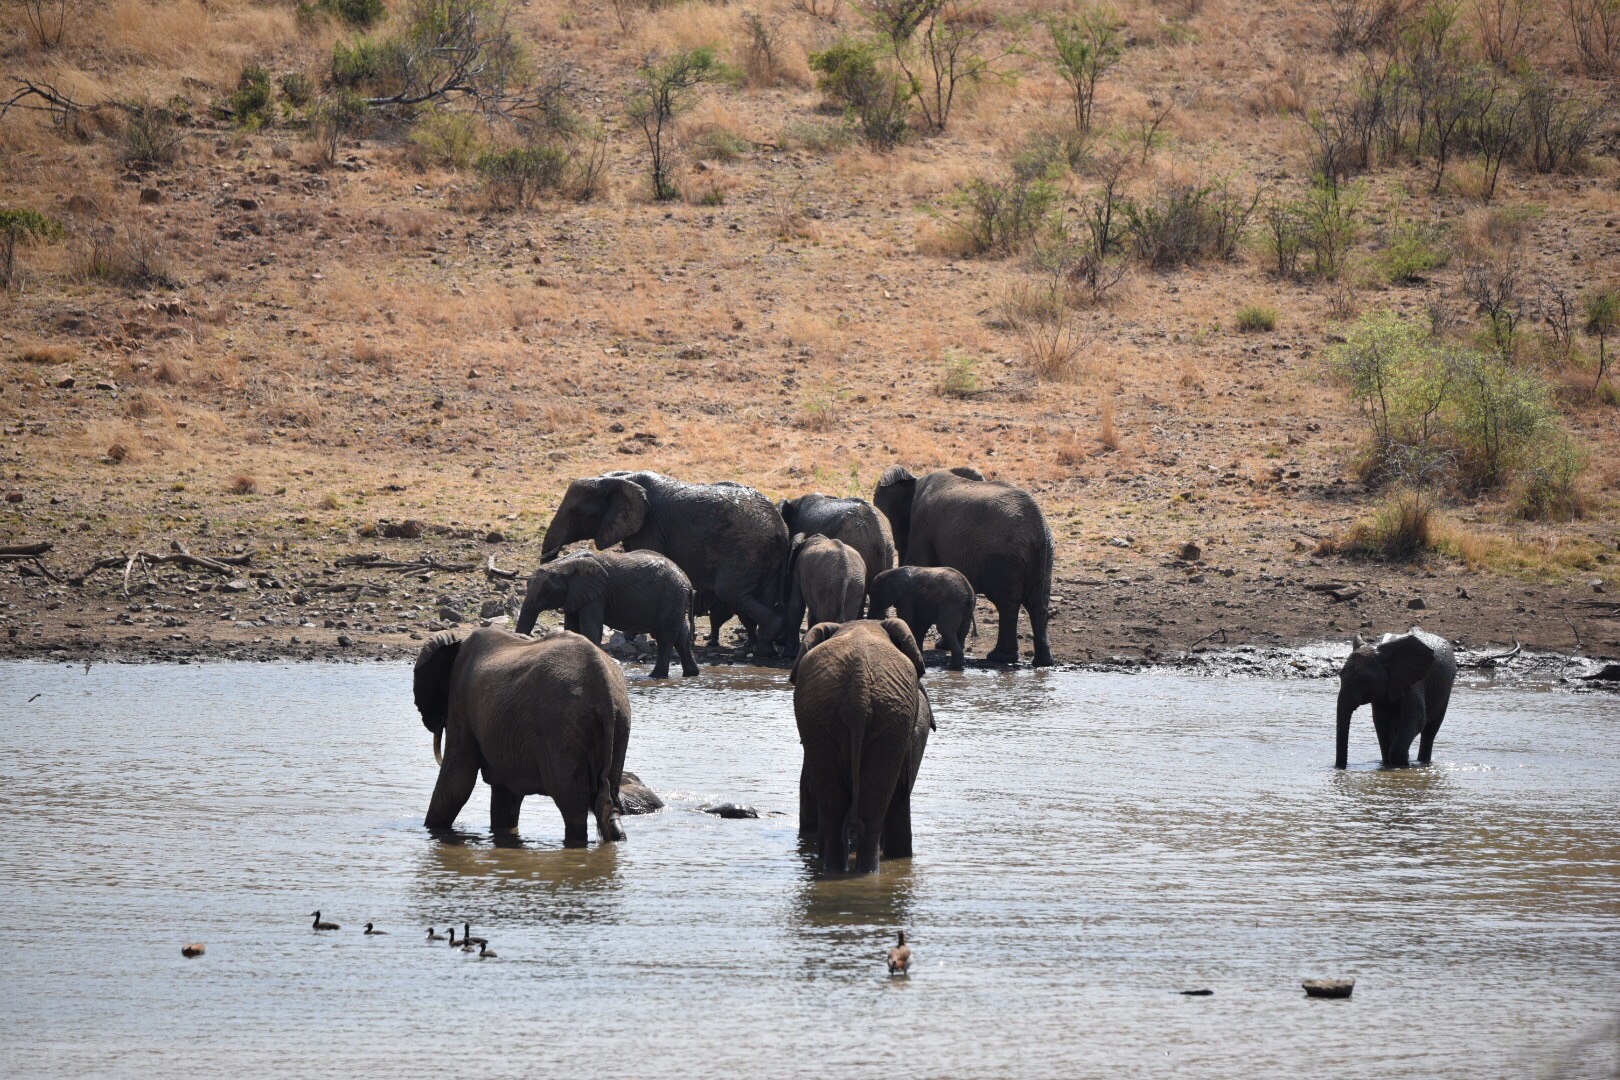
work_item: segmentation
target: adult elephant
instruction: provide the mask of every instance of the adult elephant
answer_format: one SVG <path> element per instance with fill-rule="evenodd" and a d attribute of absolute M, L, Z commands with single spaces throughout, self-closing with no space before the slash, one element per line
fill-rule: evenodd
<path fill-rule="evenodd" d="M 573 480 L 550 523 L 543 542 L 542 563 L 555 559 L 566 544 L 591 538 L 600 550 L 622 542 L 626 551 L 649 550 L 665 554 L 683 571 L 710 609 L 738 614 L 759 654 L 768 653 L 781 631 L 783 620 L 779 610 L 789 534 L 773 503 L 758 491 L 735 483 L 690 484 L 651 471 L 617 472 Z"/>
<path fill-rule="evenodd" d="M 800 836 L 817 836 L 823 870 L 846 871 L 850 847 L 856 848 L 858 871 L 877 871 L 880 851 L 890 858 L 911 856 L 910 797 L 934 720 L 926 693 L 919 681 L 925 669 L 919 648 L 902 620 L 888 619 L 815 624 L 806 635 L 789 678 L 794 686 L 794 708 L 803 751 L 800 791 Z"/>
<path fill-rule="evenodd" d="M 1370 704 L 1384 767 L 1408 767 L 1411 742 L 1420 735 L 1418 763 L 1429 764 L 1434 740 L 1445 717 L 1457 671 L 1453 649 L 1445 639 L 1415 627 L 1406 634 L 1385 634 L 1375 645 L 1356 635 L 1352 651 L 1341 669 L 1337 711 L 1335 768 L 1346 769 L 1351 716 L 1361 705 Z"/>
<path fill-rule="evenodd" d="M 820 535 L 841 541 L 856 550 L 865 564 L 864 588 L 868 590 L 877 574 L 895 565 L 895 546 L 888 524 L 874 506 L 863 499 L 831 497 L 820 493 L 809 493 L 796 498 L 780 500 L 777 505 L 790 534 Z"/>
<path fill-rule="evenodd" d="M 1052 665 L 1047 629 L 1053 558 L 1053 539 L 1038 504 L 1027 492 L 1004 482 L 988 481 L 974 469 L 964 467 L 937 471 L 918 478 L 902 466 L 891 466 L 881 477 L 872 500 L 890 521 L 902 565 L 953 567 L 967 577 L 976 593 L 986 596 L 998 611 L 998 640 L 986 659 L 1000 663 L 1018 662 L 1017 618 L 1020 605 L 1028 612 L 1034 644 L 1034 666 Z"/>
<path fill-rule="evenodd" d="M 449 829 L 471 794 L 480 773 L 491 789 L 490 814 L 492 832 L 515 833 L 524 796 L 549 794 L 564 817 L 566 846 L 585 846 L 587 818 L 594 813 L 600 840 L 623 840 L 619 789 L 630 728 L 630 712 L 625 681 L 619 666 L 585 637 L 563 630 L 535 640 L 495 628 L 476 630 L 463 639 L 452 633 L 434 634 L 419 652 L 414 671 L 414 699 L 425 726 L 432 732 L 440 771 L 424 824 L 431 829 Z"/>

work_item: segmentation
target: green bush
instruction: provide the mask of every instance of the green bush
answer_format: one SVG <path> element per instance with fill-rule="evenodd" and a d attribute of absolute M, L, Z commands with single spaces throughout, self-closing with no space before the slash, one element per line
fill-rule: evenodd
<path fill-rule="evenodd" d="M 59 221 L 28 207 L 0 209 L 0 290 L 10 291 L 15 275 L 15 253 L 18 246 L 58 239 L 63 235 L 63 227 Z"/>
<path fill-rule="evenodd" d="M 914 80 L 890 68 L 875 44 L 850 41 L 846 39 L 823 51 L 811 54 L 810 65 L 816 76 L 816 85 L 829 100 L 843 106 L 868 143 L 878 150 L 890 150 L 904 141 L 909 107 L 918 90 Z"/>
<path fill-rule="evenodd" d="M 525 209 L 543 192 L 561 190 L 570 158 L 566 150 L 556 146 L 540 145 L 501 151 L 489 151 L 478 156 L 475 169 L 498 201 L 504 199 L 512 209 Z"/>
<path fill-rule="evenodd" d="M 364 29 L 372 26 L 386 18 L 387 10 L 383 0 L 320 0 L 320 7 L 335 16 L 341 21 L 350 26 Z"/>
<path fill-rule="evenodd" d="M 255 129 L 269 125 L 273 120 L 273 93 L 269 73 L 263 68 L 256 65 L 242 68 L 237 88 L 227 99 L 225 106 L 238 126 Z"/>
<path fill-rule="evenodd" d="M 355 89 L 374 83 L 392 66 L 399 52 L 391 43 L 379 42 L 370 38 L 360 38 L 348 44 L 339 42 L 334 45 L 331 69 L 331 80 L 336 86 Z"/>
<path fill-rule="evenodd" d="M 726 162 L 733 161 L 747 154 L 752 148 L 752 144 L 731 132 L 717 126 L 711 125 L 703 128 L 687 144 L 693 157 L 699 160 Z"/>
<path fill-rule="evenodd" d="M 796 145 L 812 152 L 823 153 L 845 149 L 853 142 L 854 133 L 848 123 L 822 123 L 811 121 L 797 120 L 789 123 L 782 133 L 781 142 L 788 146 Z"/>
<path fill-rule="evenodd" d="M 1246 200 L 1223 178 L 1205 186 L 1177 182 L 1163 187 L 1148 200 L 1122 204 L 1126 220 L 1125 230 L 1136 255 L 1151 267 L 1166 269 L 1207 259 L 1231 259 L 1237 252 L 1261 198 L 1258 191 Z"/>
<path fill-rule="evenodd" d="M 1444 230 L 1437 227 L 1398 220 L 1390 230 L 1386 245 L 1377 257 L 1377 264 L 1383 277 L 1392 284 L 1424 283 L 1433 271 L 1447 265 L 1451 255 L 1444 245 Z"/>
<path fill-rule="evenodd" d="M 979 381 L 976 371 L 976 363 L 971 357 L 956 355 L 949 359 L 943 376 L 936 388 L 938 396 L 958 399 L 970 397 L 979 390 Z"/>
<path fill-rule="evenodd" d="M 1250 305 L 1239 310 L 1236 319 L 1238 330 L 1245 332 L 1269 332 L 1275 330 L 1277 322 L 1277 311 L 1272 308 L 1255 305 Z"/>
<path fill-rule="evenodd" d="M 483 122 L 475 115 L 469 112 L 435 108 L 427 113 L 413 128 L 409 137 L 416 162 L 421 166 L 442 167 L 463 170 L 473 166 L 483 149 L 485 140 Z"/>
<path fill-rule="evenodd" d="M 1435 547 L 1435 502 L 1432 494 L 1422 490 L 1402 488 L 1389 494 L 1370 518 L 1356 523 L 1334 547 L 1339 553 L 1400 561 L 1410 559 Z"/>
<path fill-rule="evenodd" d="M 304 72 L 290 72 L 282 76 L 278 82 L 283 97 L 292 107 L 301 108 L 307 105 L 314 98 L 315 90 L 313 81 Z"/>
<path fill-rule="evenodd" d="M 1050 181 L 1020 175 L 1016 172 L 999 181 L 977 178 L 949 201 L 954 213 L 938 213 L 939 218 L 964 234 L 971 253 L 1005 256 L 1017 253 L 1053 224 L 1060 192 Z"/>
<path fill-rule="evenodd" d="M 1517 516 L 1528 520 L 1569 522 L 1581 518 L 1585 512 L 1584 501 L 1577 487 L 1577 480 L 1587 464 L 1587 455 L 1567 432 L 1560 432 L 1556 437 L 1539 441 L 1522 465 L 1514 493 L 1513 508 Z"/>

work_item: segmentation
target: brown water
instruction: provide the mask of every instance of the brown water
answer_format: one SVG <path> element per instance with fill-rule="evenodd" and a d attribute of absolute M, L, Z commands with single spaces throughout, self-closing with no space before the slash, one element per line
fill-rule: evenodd
<path fill-rule="evenodd" d="M 929 675 L 938 721 L 913 804 L 917 856 L 864 878 L 818 881 L 795 841 L 798 747 L 783 673 L 717 670 L 661 685 L 634 678 L 630 765 L 671 804 L 661 815 L 627 819 L 628 842 L 570 852 L 549 801 L 529 801 L 519 847 L 492 847 L 483 790 L 463 813 L 464 843 L 434 841 L 419 827 L 436 771 L 403 665 L 235 664 L 84 668 L 5 662 L 0 686 L 0 910 L 12 930 L 0 1002 L 0 1074 L 10 1077 L 148 1076 L 521 1077 L 568 1075 L 1396 1077 L 1615 1076 L 1620 952 L 1620 706 L 1613 697 L 1473 686 L 1458 690 L 1431 769 L 1379 772 L 1370 720 L 1357 717 L 1350 772 L 1331 770 L 1333 682 L 1022 672 Z M 482 962 L 423 940 L 425 926 L 466 920 L 491 939 L 500 959 Z M 894 928 L 911 929 L 918 965 L 909 980 L 888 980 L 881 962 Z M 1357 978 L 1349 1002 L 1306 1000 L 1298 981 L 1315 976 Z M 756 804 L 761 820 L 719 820 L 696 811 L 716 798 Z M 317 935 L 305 914 L 318 907 L 343 930 Z M 179 956 L 188 940 L 207 942 L 204 959 Z M 368 919 L 391 936 L 362 937 Z"/>

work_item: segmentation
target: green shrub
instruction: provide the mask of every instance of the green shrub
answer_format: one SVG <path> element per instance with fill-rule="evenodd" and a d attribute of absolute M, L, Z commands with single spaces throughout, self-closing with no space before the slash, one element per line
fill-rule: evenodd
<path fill-rule="evenodd" d="M 972 358 L 961 355 L 955 355 L 948 360 L 944 374 L 936 389 L 938 396 L 958 399 L 970 397 L 979 390 L 979 382 L 976 370 L 977 364 Z"/>
<path fill-rule="evenodd" d="M 268 125 L 273 121 L 273 93 L 269 73 L 263 68 L 255 65 L 243 68 L 240 74 L 237 89 L 226 99 L 226 108 L 237 125 L 255 130 Z"/>
<path fill-rule="evenodd" d="M 902 73 L 892 69 L 874 44 L 850 41 L 846 39 L 823 51 L 811 54 L 810 67 L 817 73 L 816 85 L 829 100 L 840 105 L 858 126 L 867 142 L 876 149 L 889 150 L 900 144 L 906 135 L 909 106 L 918 91 L 916 83 Z"/>
<path fill-rule="evenodd" d="M 322 157 L 322 161 L 327 165 L 335 164 L 342 138 L 358 126 L 366 115 L 365 101 L 351 90 L 339 87 L 322 99 L 315 111 L 311 131 Z"/>
<path fill-rule="evenodd" d="M 59 221 L 28 207 L 0 209 L 0 290 L 10 291 L 15 273 L 15 254 L 18 246 L 57 239 L 63 235 L 63 227 Z"/>
<path fill-rule="evenodd" d="M 936 216 L 963 234 L 972 253 L 1005 256 L 1021 251 L 1042 231 L 1054 223 L 1060 192 L 1050 181 L 1014 174 L 999 181 L 977 178 L 950 200 L 953 213 L 939 212 Z"/>
<path fill-rule="evenodd" d="M 294 108 L 303 108 L 313 99 L 315 92 L 314 82 L 304 72 L 290 72 L 282 76 L 278 82 L 283 98 Z"/>
<path fill-rule="evenodd" d="M 1141 203 L 1128 202 L 1122 205 L 1126 220 L 1125 229 L 1136 255 L 1151 267 L 1166 269 L 1207 259 L 1230 259 L 1237 253 L 1260 198 L 1260 192 L 1245 200 L 1224 178 L 1204 186 L 1184 183 L 1169 184 Z"/>
<path fill-rule="evenodd" d="M 562 186 L 570 159 L 567 151 L 558 146 L 540 145 L 501 151 L 489 151 L 478 156 L 476 170 L 497 200 L 504 199 L 512 209 L 526 209 L 542 192 L 559 190 Z"/>
<path fill-rule="evenodd" d="M 387 10 L 383 0 L 320 0 L 320 7 L 330 13 L 349 26 L 364 29 L 372 26 L 386 18 Z"/>
<path fill-rule="evenodd" d="M 1334 547 L 1342 554 L 1401 561 L 1410 559 L 1433 548 L 1435 544 L 1435 502 L 1432 494 L 1421 490 L 1402 488 L 1390 493 L 1370 518 L 1356 523 Z"/>
<path fill-rule="evenodd" d="M 1585 512 L 1584 501 L 1577 487 L 1577 480 L 1587 464 L 1587 455 L 1567 432 L 1560 432 L 1557 436 L 1539 441 L 1522 466 L 1514 492 L 1513 509 L 1516 515 L 1527 520 L 1569 522 L 1581 518 Z"/>
<path fill-rule="evenodd" d="M 692 156 L 700 160 L 726 162 L 733 161 L 747 154 L 752 148 L 752 144 L 731 132 L 714 125 L 708 125 L 698 132 L 687 143 Z"/>
<path fill-rule="evenodd" d="M 825 123 L 797 120 L 789 123 L 782 133 L 780 142 L 788 146 L 798 146 L 813 152 L 822 153 L 843 150 L 853 142 L 854 132 L 848 123 Z"/>
<path fill-rule="evenodd" d="M 464 170 L 472 167 L 482 151 L 485 142 L 483 122 L 473 113 L 436 108 L 428 112 L 413 128 L 409 137 L 415 159 L 419 165 Z"/>
<path fill-rule="evenodd" d="M 1390 231 L 1386 245 L 1378 255 L 1377 264 L 1383 277 L 1391 284 L 1423 283 L 1434 270 L 1447 266 L 1451 255 L 1444 245 L 1444 229 L 1405 221 L 1397 221 Z"/>
<path fill-rule="evenodd" d="M 393 45 L 368 38 L 360 38 L 348 44 L 339 42 L 334 45 L 331 69 L 331 80 L 336 86 L 357 89 L 375 82 L 383 76 L 384 72 L 392 67 L 398 56 L 398 51 Z"/>
<path fill-rule="evenodd" d="M 1245 332 L 1269 332 L 1275 330 L 1277 321 L 1277 311 L 1272 308 L 1255 305 L 1251 305 L 1240 309 L 1236 317 L 1238 330 Z"/>

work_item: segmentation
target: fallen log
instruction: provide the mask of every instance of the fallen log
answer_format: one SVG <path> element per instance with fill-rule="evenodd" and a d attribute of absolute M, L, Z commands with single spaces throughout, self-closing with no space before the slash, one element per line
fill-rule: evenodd
<path fill-rule="evenodd" d="M 519 572 L 515 570 L 503 570 L 496 567 L 495 562 L 495 555 L 491 554 L 488 558 L 485 567 L 486 578 L 491 580 L 498 579 L 512 580 L 519 576 Z"/>
<path fill-rule="evenodd" d="M 1493 668 L 1499 663 L 1503 663 L 1519 655 L 1522 651 L 1522 645 L 1514 638 L 1514 646 L 1512 650 L 1504 653 L 1483 657 L 1475 661 L 1466 663 L 1460 666 L 1469 668 L 1486 669 Z"/>
<path fill-rule="evenodd" d="M 171 554 L 158 554 L 138 550 L 126 556 L 105 556 L 94 561 L 82 574 L 69 578 L 69 584 L 82 585 L 89 576 L 98 570 L 123 566 L 123 594 L 129 596 L 130 580 L 136 566 L 140 567 L 149 584 L 151 580 L 150 566 L 154 564 L 168 564 L 195 568 L 226 576 L 235 575 L 238 567 L 249 564 L 252 556 L 248 554 L 230 556 L 208 557 L 193 555 L 178 541 L 171 541 Z"/>
<path fill-rule="evenodd" d="M 50 551 L 53 545 L 49 542 L 41 542 L 37 543 L 0 546 L 0 559 L 21 559 L 38 557 Z"/>
<path fill-rule="evenodd" d="M 353 555 L 340 558 L 332 564 L 339 568 L 353 568 L 382 569 L 401 574 L 417 572 L 434 571 L 458 573 L 476 570 L 483 568 L 479 563 L 467 563 L 449 564 L 427 557 L 411 561 L 404 561 L 385 559 L 379 555 Z"/>

